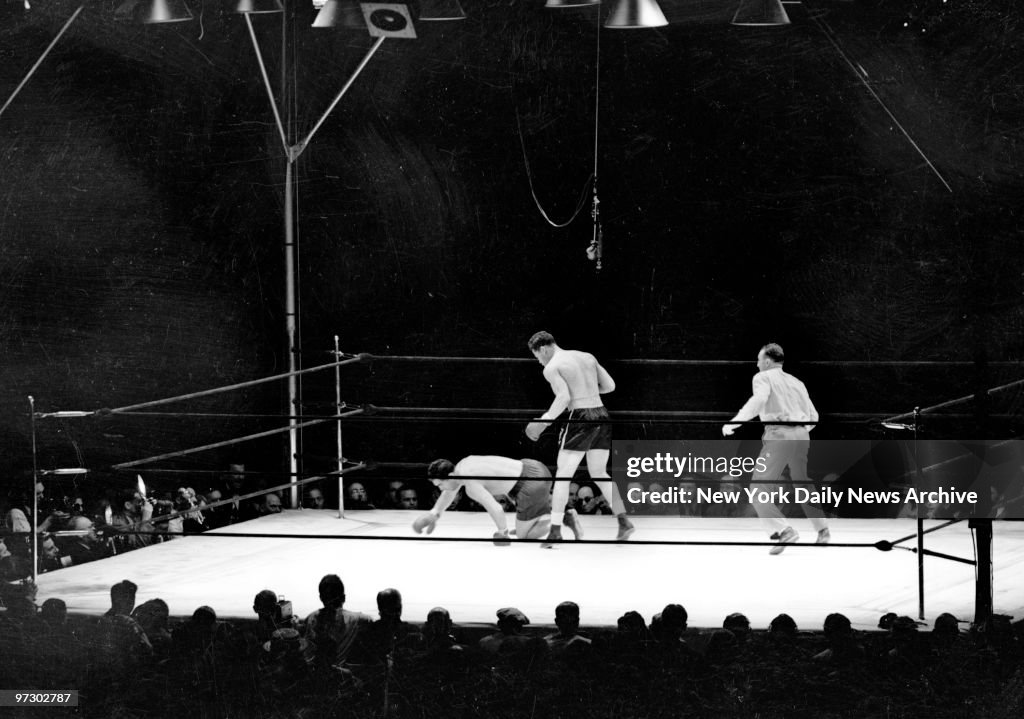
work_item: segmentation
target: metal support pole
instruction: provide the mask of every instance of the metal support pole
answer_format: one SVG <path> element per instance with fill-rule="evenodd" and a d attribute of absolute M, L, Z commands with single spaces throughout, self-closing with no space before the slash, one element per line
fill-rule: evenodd
<path fill-rule="evenodd" d="M 925 616 L 924 554 L 924 524 L 921 515 L 921 503 L 918 501 L 916 526 L 917 536 L 918 584 L 919 594 L 919 619 L 924 620 Z M 914 454 L 916 474 L 916 488 L 919 493 L 923 489 L 922 480 L 922 471 L 918 449 L 918 436 L 920 420 L 920 406 L 914 408 L 914 423 L 913 427 L 914 437 Z"/>
<path fill-rule="evenodd" d="M 286 163 L 284 222 L 285 224 L 285 247 L 286 324 L 288 367 L 290 373 L 296 372 L 298 368 L 298 349 L 296 345 L 297 325 L 297 309 L 295 267 L 293 198 L 293 159 L 289 156 Z M 288 380 L 289 442 L 288 441 L 289 464 L 292 480 L 290 495 L 291 508 L 298 507 L 298 486 L 294 483 L 298 480 L 299 466 L 299 428 L 298 416 L 301 412 L 298 377 L 291 373 Z"/>
<path fill-rule="evenodd" d="M 32 495 L 33 499 L 31 523 L 31 548 L 32 580 L 34 587 L 37 581 L 38 565 L 38 510 L 38 495 L 36 488 L 39 482 L 39 477 L 37 457 L 36 427 L 34 405 L 34 400 L 33 396 L 28 396 L 30 407 L 30 417 L 33 467 L 33 474 Z"/>
<path fill-rule="evenodd" d="M 974 626 L 979 627 L 985 626 L 990 622 L 993 611 L 992 551 L 993 529 L 992 520 L 987 518 L 973 520 L 969 523 L 975 532 L 977 550 L 976 565 L 976 590 Z"/>
<path fill-rule="evenodd" d="M 336 412 L 338 416 L 336 432 L 337 456 L 338 484 L 338 518 L 344 518 L 344 497 L 342 472 L 344 463 L 343 454 L 341 413 L 342 409 L 341 398 L 340 371 L 340 366 L 335 366 L 335 375 Z M 336 361 L 340 359 L 339 338 L 336 334 L 334 337 L 334 356 Z"/>

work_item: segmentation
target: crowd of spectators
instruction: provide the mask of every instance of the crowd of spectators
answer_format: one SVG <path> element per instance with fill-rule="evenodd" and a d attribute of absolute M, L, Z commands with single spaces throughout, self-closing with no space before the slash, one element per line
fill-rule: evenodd
<path fill-rule="evenodd" d="M 80 564 L 173 539 L 281 512 L 287 498 L 279 491 L 269 491 L 280 478 L 247 471 L 244 464 L 234 463 L 211 484 L 197 490 L 191 486 L 143 491 L 132 474 L 114 476 L 108 481 L 68 486 L 36 484 L 38 547 L 37 571 L 41 573 Z M 3 533 L 0 537 L 0 580 L 11 581 L 31 576 L 31 538 L 33 498 L 17 488 L 0 498 Z M 369 482 L 361 479 L 345 480 L 343 491 L 346 510 L 378 509 L 421 510 L 432 508 L 440 490 L 422 478 L 377 482 L 377 495 L 368 490 Z M 568 503 L 582 515 L 611 514 L 608 502 L 591 481 L 572 482 Z M 336 496 L 331 504 L 318 482 L 303 486 L 301 498 L 303 508 L 325 510 L 338 506 Z M 484 511 L 480 505 L 461 492 L 446 511 Z M 507 498 L 498 498 L 508 511 L 516 511 L 512 501 Z"/>
<path fill-rule="evenodd" d="M 79 688 L 81 705 L 99 715 L 115 706 L 126 715 L 171 716 L 203 706 L 203 715 L 266 716 L 334 716 L 342 704 L 348 716 L 380 716 L 380 702 L 393 716 L 526 716 L 544 701 L 544 715 L 601 716 L 923 716 L 993 716 L 984 712 L 1002 702 L 999 716 L 1019 716 L 1024 645 L 1020 626 L 999 615 L 982 627 L 967 628 L 951 614 L 938 615 L 930 630 L 909 617 L 884 614 L 875 631 L 857 631 L 843 614 L 828 614 L 820 628 L 802 630 L 788 614 L 779 614 L 765 630 L 754 630 L 742 612 L 727 615 L 719 628 L 691 629 L 684 605 L 671 602 L 647 621 L 637 611 L 626 611 L 614 627 L 581 629 L 582 607 L 572 600 L 558 603 L 539 628 L 516 606 L 496 609 L 494 628 L 457 625 L 444 607 L 433 608 L 420 626 L 404 619 L 401 591 L 387 587 L 377 593 L 376 617 L 347 607 L 345 585 L 338 574 L 327 574 L 319 580 L 320 606 L 302 614 L 270 588 L 254 595 L 252 618 L 223 620 L 211 606 L 171 608 L 157 597 L 136 605 L 139 587 L 127 579 L 110 587 L 110 609 L 101 617 L 69 616 L 63 600 L 50 598 L 37 609 L 31 594 L 9 594 L 0 615 L 0 672 L 7 686 Z"/>

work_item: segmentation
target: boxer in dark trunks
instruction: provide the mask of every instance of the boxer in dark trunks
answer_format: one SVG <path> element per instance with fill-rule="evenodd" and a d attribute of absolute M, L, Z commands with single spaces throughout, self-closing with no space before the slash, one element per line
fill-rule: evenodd
<path fill-rule="evenodd" d="M 526 435 L 535 441 L 549 424 L 568 409 L 569 417 L 562 431 L 558 456 L 555 486 L 552 493 L 552 506 L 561 508 L 568 499 L 569 483 L 581 462 L 586 456 L 588 472 L 612 507 L 619 524 L 617 540 L 625 541 L 634 533 L 634 527 L 627 517 L 620 493 L 608 474 L 607 465 L 611 447 L 611 423 L 600 396 L 615 390 L 614 380 L 590 353 L 561 349 L 548 332 L 537 332 L 528 342 L 529 349 L 544 367 L 544 376 L 550 384 L 555 397 L 548 411 L 527 426 Z M 552 518 L 550 531 L 543 547 L 550 548 L 561 538 L 561 522 L 556 512 Z"/>

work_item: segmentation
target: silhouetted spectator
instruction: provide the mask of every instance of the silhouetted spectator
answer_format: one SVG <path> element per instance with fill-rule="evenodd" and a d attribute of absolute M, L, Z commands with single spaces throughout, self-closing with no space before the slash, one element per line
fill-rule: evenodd
<path fill-rule="evenodd" d="M 430 652 L 462 651 L 463 647 L 458 644 L 453 632 L 453 624 L 448 610 L 442 607 L 435 607 L 428 612 L 427 619 L 422 629 L 422 634 L 424 641 L 424 649 Z"/>
<path fill-rule="evenodd" d="M 864 649 L 856 640 L 849 620 L 844 614 L 832 613 L 827 616 L 823 625 L 824 636 L 829 646 L 824 650 L 813 657 L 815 661 L 841 666 L 845 666 L 864 658 Z"/>
<path fill-rule="evenodd" d="M 531 648 L 535 643 L 535 639 L 523 633 L 523 628 L 529 623 L 529 619 L 518 609 L 509 607 L 497 610 L 497 622 L 498 632 L 481 638 L 479 642 L 479 648 L 486 652 L 495 654 L 501 652 L 517 651 Z"/>
<path fill-rule="evenodd" d="M 737 612 L 727 616 L 723 622 L 723 628 L 730 631 L 739 643 L 744 643 L 749 639 L 751 630 L 749 619 L 743 614 Z"/>
<path fill-rule="evenodd" d="M 942 613 L 935 620 L 931 633 L 933 648 L 939 649 L 944 648 L 948 648 L 954 644 L 960 637 L 959 620 L 953 615 L 949 613 Z"/>
<path fill-rule="evenodd" d="M 362 652 L 368 659 L 381 660 L 387 655 L 406 656 L 411 652 L 420 650 L 423 643 L 422 635 L 401 618 L 403 607 L 401 594 L 397 589 L 389 588 L 378 593 L 376 600 L 380 618 L 369 626 L 363 636 Z"/>
<path fill-rule="evenodd" d="M 557 654 L 568 651 L 574 652 L 588 650 L 593 642 L 588 638 L 578 633 L 580 622 L 580 610 L 578 605 L 571 601 L 565 601 L 556 606 L 555 613 L 555 621 L 558 631 L 545 637 L 548 649 Z"/>
<path fill-rule="evenodd" d="M 294 615 L 292 605 L 290 601 L 282 599 L 272 590 L 266 589 L 257 593 L 254 598 L 253 609 L 257 616 L 254 638 L 256 645 L 261 649 L 266 642 L 270 641 L 274 632 L 280 629 L 291 629 L 300 630 L 298 618 Z"/>
<path fill-rule="evenodd" d="M 918 633 L 918 622 L 908 616 L 898 616 L 892 623 L 889 630 L 889 650 L 887 654 L 894 667 L 903 669 L 914 670 L 919 666 L 923 658 L 923 648 Z"/>
<path fill-rule="evenodd" d="M 96 626 L 93 646 L 95 651 L 91 657 L 94 669 L 102 675 L 109 675 L 111 679 L 127 676 L 153 657 L 153 647 L 143 629 L 131 615 L 135 605 L 137 586 L 129 580 L 123 580 L 110 587 L 111 607 L 100 619 Z"/>
<path fill-rule="evenodd" d="M 663 645 L 674 645 L 680 643 L 683 635 L 688 625 L 688 613 L 681 604 L 670 603 L 664 607 L 662 611 L 653 615 L 650 628 L 653 638 Z"/>
<path fill-rule="evenodd" d="M 172 650 L 172 638 L 169 626 L 169 607 L 163 599 L 155 598 L 138 605 L 130 614 L 140 625 L 153 648 L 154 656 L 159 660 L 168 658 Z"/>
<path fill-rule="evenodd" d="M 174 660 L 181 671 L 191 678 L 192 685 L 199 690 L 210 690 L 232 680 L 244 665 L 240 660 L 244 655 L 244 645 L 235 629 L 229 623 L 218 620 L 215 609 L 205 605 L 197 608 L 186 622 L 175 627 L 172 633 L 172 651 Z"/>
<path fill-rule="evenodd" d="M 277 697 L 299 694 L 310 679 L 309 665 L 306 658 L 309 651 L 309 643 L 294 628 L 282 628 L 274 631 L 271 636 L 261 647 L 262 655 L 259 662 L 261 689 Z"/>
<path fill-rule="evenodd" d="M 311 613 L 306 620 L 306 638 L 310 640 L 310 646 L 307 650 L 308 657 L 318 673 L 342 680 L 348 679 L 352 676 L 347 664 L 360 634 L 368 628 L 372 621 L 368 615 L 343 609 L 346 597 L 344 583 L 337 575 L 328 574 L 321 579 L 318 589 L 323 607 Z"/>
<path fill-rule="evenodd" d="M 769 633 L 775 635 L 787 637 L 791 639 L 795 639 L 798 633 L 798 628 L 794 619 L 786 613 L 781 613 L 771 620 L 769 627 Z"/>

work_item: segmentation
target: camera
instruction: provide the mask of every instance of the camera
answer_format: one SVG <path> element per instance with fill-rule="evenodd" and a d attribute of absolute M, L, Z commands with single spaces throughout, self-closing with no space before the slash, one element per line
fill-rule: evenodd
<path fill-rule="evenodd" d="M 280 596 L 274 608 L 273 620 L 276 626 L 289 622 L 293 615 L 291 601 L 287 600 Z"/>

